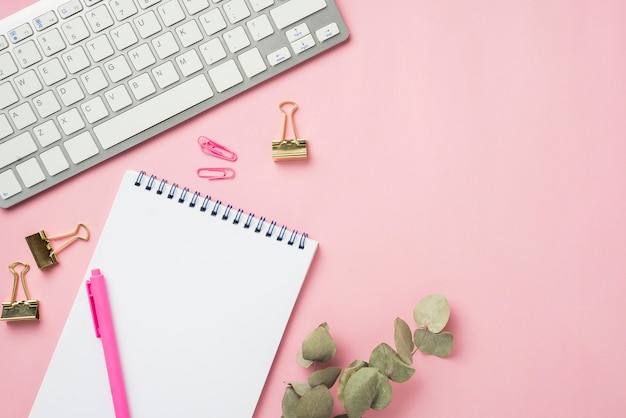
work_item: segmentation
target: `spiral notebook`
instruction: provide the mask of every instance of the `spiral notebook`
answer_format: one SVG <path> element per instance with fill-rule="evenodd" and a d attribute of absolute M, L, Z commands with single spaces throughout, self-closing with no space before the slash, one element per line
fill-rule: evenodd
<path fill-rule="evenodd" d="M 243 418 L 252 416 L 293 308 L 318 244 L 307 235 L 153 176 L 130 171 L 125 174 L 85 276 L 86 281 L 92 268 L 99 268 L 106 277 L 129 403 L 132 417 L 198 417 Z M 30 417 L 113 417 L 114 413 L 101 342 L 96 339 L 85 289 L 81 286 L 31 411 Z"/>

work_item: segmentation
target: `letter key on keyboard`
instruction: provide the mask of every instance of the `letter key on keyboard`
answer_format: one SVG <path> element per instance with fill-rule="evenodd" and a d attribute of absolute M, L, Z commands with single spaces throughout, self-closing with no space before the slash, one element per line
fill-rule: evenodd
<path fill-rule="evenodd" d="M 31 6 L 0 20 L 0 193 L 0 208 L 8 208 L 47 189 L 257 85 L 345 41 L 348 37 L 348 30 L 334 0 L 40 0 Z"/>

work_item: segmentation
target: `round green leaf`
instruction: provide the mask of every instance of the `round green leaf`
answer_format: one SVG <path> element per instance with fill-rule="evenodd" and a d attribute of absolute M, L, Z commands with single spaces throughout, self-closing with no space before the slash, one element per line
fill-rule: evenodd
<path fill-rule="evenodd" d="M 336 346 L 328 330 L 328 325 L 324 323 L 311 332 L 305 339 L 302 345 L 302 355 L 303 359 L 313 361 L 326 362 L 333 358 L 336 352 Z"/>
<path fill-rule="evenodd" d="M 393 381 L 401 383 L 407 381 L 414 374 L 415 370 L 403 361 L 398 354 L 387 343 L 380 343 L 372 352 L 369 361 L 370 366 L 380 369 L 381 372 Z"/>
<path fill-rule="evenodd" d="M 412 364 L 413 359 L 412 354 L 414 349 L 413 336 L 410 328 L 406 322 L 400 318 L 396 318 L 394 325 L 394 341 L 398 354 L 403 361 L 408 364 Z"/>
<path fill-rule="evenodd" d="M 423 298 L 416 306 L 414 310 L 414 319 L 418 326 L 423 327 L 434 333 L 438 333 L 442 331 L 449 319 L 450 313 L 450 308 L 446 297 L 442 295 L 430 295 Z"/>
<path fill-rule="evenodd" d="M 391 400 L 392 390 L 389 380 L 378 369 L 371 367 L 363 367 L 354 373 L 348 381 L 346 385 L 344 397 L 344 406 L 349 418 L 361 418 L 370 407 L 379 410 L 385 408 Z"/>
<path fill-rule="evenodd" d="M 417 329 L 414 334 L 416 347 L 421 351 L 426 354 L 432 355 L 443 358 L 449 356 L 452 351 L 454 344 L 454 337 L 452 333 L 446 332 L 435 334 L 426 329 Z"/>
<path fill-rule="evenodd" d="M 288 386 L 285 391 L 282 401 L 282 412 L 283 418 L 296 418 L 296 407 L 300 399 L 300 397 L 291 386 Z"/>
<path fill-rule="evenodd" d="M 340 378 L 337 390 L 337 396 L 340 403 L 344 406 L 344 394 L 346 385 L 349 380 L 354 373 L 360 369 L 369 365 L 361 360 L 355 360 L 349 365 L 345 368 Z"/>
<path fill-rule="evenodd" d="M 296 418 L 330 418 L 333 408 L 333 398 L 327 387 L 323 385 L 319 385 L 306 393 L 301 397 L 296 407 Z"/>
<path fill-rule="evenodd" d="M 321 384 L 326 386 L 327 388 L 331 388 L 334 384 L 339 376 L 341 372 L 341 368 L 337 367 L 328 367 L 328 368 L 316 371 L 311 374 L 308 379 L 308 383 L 312 388 Z"/>

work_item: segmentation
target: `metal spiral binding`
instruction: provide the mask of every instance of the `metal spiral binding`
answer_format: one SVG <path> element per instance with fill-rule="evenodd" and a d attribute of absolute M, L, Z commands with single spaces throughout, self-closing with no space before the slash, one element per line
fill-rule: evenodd
<path fill-rule="evenodd" d="M 166 196 L 169 200 L 173 200 L 180 186 L 176 183 L 172 183 Z M 180 204 L 185 203 L 190 192 L 189 187 L 181 188 L 180 195 L 177 200 Z M 254 228 L 254 233 L 261 233 L 266 222 L 266 217 L 259 217 Z M 222 206 L 222 201 L 216 199 L 209 213 L 213 216 L 217 216 Z M 199 192 L 195 191 L 191 196 L 189 203 L 189 208 L 195 208 L 201 195 Z M 266 238 L 274 236 L 274 232 L 277 225 L 276 221 L 271 221 L 265 234 Z M 199 210 L 206 213 L 211 202 L 211 196 L 205 196 Z M 156 195 L 162 195 L 168 185 L 167 179 L 162 179 L 156 191 Z M 148 191 L 152 191 L 154 183 L 158 178 L 154 175 L 149 175 L 145 188 Z M 232 221 L 233 225 L 238 225 L 245 212 L 238 208 Z M 276 241 L 283 241 L 288 230 L 286 226 L 282 225 L 276 237 Z M 233 206 L 229 204 L 225 206 L 224 211 L 221 217 L 222 220 L 229 220 Z M 249 230 L 254 220 L 254 213 L 248 213 L 243 227 Z M 287 242 L 288 245 L 293 246 L 296 242 L 299 232 L 293 229 Z M 139 187 L 143 184 L 145 175 L 147 175 L 145 171 L 141 171 L 136 178 L 134 185 Z M 309 234 L 302 233 L 298 245 L 298 249 L 304 249 Z"/>

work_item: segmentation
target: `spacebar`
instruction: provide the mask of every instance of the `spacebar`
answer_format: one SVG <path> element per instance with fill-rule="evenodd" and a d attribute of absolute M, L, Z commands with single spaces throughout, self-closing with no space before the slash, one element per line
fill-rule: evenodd
<path fill-rule="evenodd" d="M 104 149 L 108 149 L 161 122 L 176 115 L 185 110 L 213 96 L 209 83 L 204 75 L 199 75 L 132 108 L 127 111 L 104 122 L 93 129 L 95 135 Z"/>

